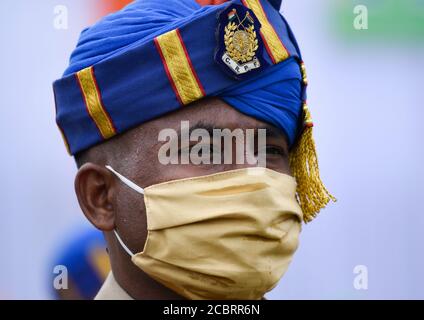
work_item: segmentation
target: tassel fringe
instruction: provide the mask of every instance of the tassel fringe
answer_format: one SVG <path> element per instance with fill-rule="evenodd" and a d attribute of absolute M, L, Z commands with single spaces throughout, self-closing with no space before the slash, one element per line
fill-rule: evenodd
<path fill-rule="evenodd" d="M 303 106 L 305 119 L 304 120 L 304 130 L 290 154 L 290 164 L 292 172 L 297 182 L 297 200 L 304 214 L 304 222 L 307 223 L 314 219 L 321 209 L 325 207 L 331 199 L 334 203 L 337 199 L 329 193 L 320 178 L 318 162 L 315 143 L 313 137 L 313 124 L 309 110 L 305 102 Z"/>

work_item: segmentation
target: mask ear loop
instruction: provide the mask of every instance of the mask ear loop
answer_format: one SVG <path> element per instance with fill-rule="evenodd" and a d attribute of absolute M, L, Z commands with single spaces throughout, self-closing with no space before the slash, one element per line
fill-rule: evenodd
<path fill-rule="evenodd" d="M 139 193 L 144 195 L 144 189 L 140 187 L 136 184 L 116 171 L 111 167 L 111 166 L 107 165 L 105 167 L 114 174 L 126 185 L 135 191 Z M 126 246 L 116 230 L 115 228 L 113 231 L 118 241 L 124 250 L 132 257 L 134 256 L 134 253 Z"/>
<path fill-rule="evenodd" d="M 116 171 L 110 166 L 108 165 L 104 166 L 110 171 L 116 175 L 122 182 L 132 189 L 139 193 L 144 195 L 144 189 L 140 187 L 136 184 Z"/>
<path fill-rule="evenodd" d="M 124 243 L 115 229 L 113 231 L 118 241 L 124 250 L 132 257 L 134 256 L 134 254 Z"/>

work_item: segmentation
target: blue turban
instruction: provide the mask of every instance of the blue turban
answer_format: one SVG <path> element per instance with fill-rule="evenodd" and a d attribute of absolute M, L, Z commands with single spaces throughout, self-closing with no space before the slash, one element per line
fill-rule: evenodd
<path fill-rule="evenodd" d="M 142 0 L 133 2 L 122 10 L 107 16 L 91 27 L 84 30 L 70 59 L 70 63 L 62 78 L 54 83 L 57 118 L 57 122 L 70 149 L 70 153 L 74 154 L 139 124 L 177 109 L 183 105 L 206 96 L 217 96 L 240 112 L 271 124 L 281 129 L 291 145 L 295 142 L 305 94 L 300 65 L 301 57 L 296 41 L 286 21 L 268 0 L 234 0 L 221 5 L 201 6 L 194 0 Z M 217 15 L 231 5 L 249 7 L 262 26 L 260 35 L 264 45 L 262 56 L 264 67 L 250 77 L 241 80 L 228 76 L 213 58 L 221 36 L 217 30 Z M 192 96 L 176 83 L 172 83 L 172 61 L 166 64 L 166 49 L 161 47 L 160 40 L 163 35 L 171 35 L 175 30 L 182 43 L 191 69 L 187 75 L 193 75 L 199 85 L 192 90 Z M 189 98 L 181 97 L 181 92 Z"/>

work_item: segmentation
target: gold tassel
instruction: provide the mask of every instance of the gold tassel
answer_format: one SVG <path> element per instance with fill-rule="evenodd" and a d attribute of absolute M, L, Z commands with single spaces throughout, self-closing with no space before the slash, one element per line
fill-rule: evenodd
<path fill-rule="evenodd" d="M 309 110 L 306 103 L 303 103 L 304 118 L 304 130 L 290 154 L 290 164 L 292 172 L 297 182 L 297 199 L 304 215 L 304 222 L 307 223 L 314 219 L 320 210 L 326 206 L 330 200 L 335 202 L 336 198 L 329 193 L 320 178 L 318 162 L 315 144 L 312 132 L 313 124 Z"/>

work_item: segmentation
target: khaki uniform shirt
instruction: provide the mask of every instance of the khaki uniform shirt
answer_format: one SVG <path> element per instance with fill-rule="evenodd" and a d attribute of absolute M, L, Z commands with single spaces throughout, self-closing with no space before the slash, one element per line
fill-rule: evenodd
<path fill-rule="evenodd" d="M 113 272 L 110 272 L 107 277 L 101 288 L 94 299 L 97 300 L 134 300 L 117 282 L 114 277 L 112 273 Z"/>

